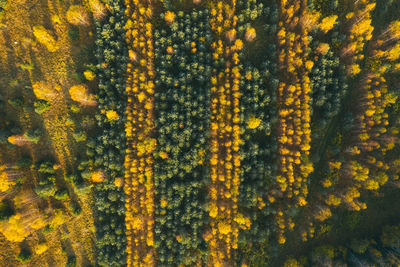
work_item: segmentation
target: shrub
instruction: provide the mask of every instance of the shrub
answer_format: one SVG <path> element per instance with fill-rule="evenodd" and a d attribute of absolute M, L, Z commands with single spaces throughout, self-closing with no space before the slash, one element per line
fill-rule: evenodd
<path fill-rule="evenodd" d="M 50 107 L 51 106 L 49 102 L 45 100 L 38 100 L 34 102 L 35 112 L 40 115 L 48 110 Z"/>
<path fill-rule="evenodd" d="M 18 256 L 17 255 L 17 259 L 22 263 L 25 263 L 29 261 L 30 261 L 31 257 L 32 259 L 32 254 L 30 250 L 25 248 L 22 248 Z"/>

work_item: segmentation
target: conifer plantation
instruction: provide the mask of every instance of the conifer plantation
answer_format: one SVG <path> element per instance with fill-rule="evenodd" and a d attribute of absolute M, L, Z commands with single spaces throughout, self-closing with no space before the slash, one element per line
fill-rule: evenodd
<path fill-rule="evenodd" d="M 400 0 L 0 0 L 0 266 L 165 267 L 385 267 L 400 266 Z"/>

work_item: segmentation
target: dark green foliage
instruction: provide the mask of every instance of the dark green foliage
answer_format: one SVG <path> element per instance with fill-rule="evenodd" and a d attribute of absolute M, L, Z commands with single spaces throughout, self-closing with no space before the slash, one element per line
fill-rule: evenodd
<path fill-rule="evenodd" d="M 36 166 L 39 176 L 39 181 L 34 190 L 39 197 L 44 198 L 46 199 L 50 197 L 54 197 L 55 194 L 57 190 L 57 189 L 55 185 L 56 176 L 55 178 L 56 173 L 53 167 L 55 163 L 48 161 L 43 161 L 43 162 L 36 164 Z"/>
<path fill-rule="evenodd" d="M 369 240 L 365 239 L 352 239 L 350 243 L 350 247 L 355 253 L 362 254 L 365 252 L 370 244 Z"/>
<path fill-rule="evenodd" d="M 238 31 L 240 38 L 245 39 L 246 29 L 251 26 L 255 28 L 257 36 L 248 46 L 241 58 L 241 78 L 240 85 L 241 95 L 240 102 L 241 134 L 242 144 L 240 148 L 241 157 L 241 183 L 239 189 L 239 208 L 242 213 L 250 217 L 252 224 L 250 231 L 241 231 L 240 253 L 244 253 L 249 242 L 265 242 L 270 234 L 272 221 L 270 216 L 271 208 L 267 206 L 260 210 L 258 206 L 260 197 L 267 204 L 266 198 L 271 184 L 275 179 L 277 169 L 276 162 L 277 146 L 275 130 L 277 120 L 276 97 L 276 92 L 279 81 L 277 79 L 277 58 L 275 42 L 277 18 L 277 6 L 273 3 L 264 4 L 259 1 L 238 1 L 238 12 L 239 16 Z M 248 128 L 248 120 L 253 117 L 261 120 L 260 126 L 255 129 Z M 258 249 L 254 254 L 258 253 Z"/>
<path fill-rule="evenodd" d="M 383 231 L 380 239 L 382 243 L 383 246 L 388 247 L 395 247 L 400 248 L 400 225 L 396 225 L 394 226 L 385 226 L 383 229 Z"/>
<path fill-rule="evenodd" d="M 10 99 L 9 98 L 8 103 L 16 109 L 22 108 L 24 103 L 23 98 L 21 97 L 15 97 Z"/>
<path fill-rule="evenodd" d="M 43 234 L 45 234 L 53 232 L 55 229 L 49 225 L 47 225 L 43 228 L 42 232 L 43 230 Z"/>
<path fill-rule="evenodd" d="M 70 209 L 70 210 L 75 216 L 79 216 L 81 214 L 82 210 L 80 204 L 75 201 L 70 201 L 68 208 Z"/>
<path fill-rule="evenodd" d="M 124 211 L 124 190 L 113 185 L 116 177 L 123 177 L 123 166 L 125 151 L 124 123 L 122 119 L 113 122 L 112 126 L 105 116 L 99 112 L 96 116 L 98 131 L 95 140 L 87 142 L 87 154 L 93 163 L 87 167 L 104 170 L 107 178 L 104 182 L 96 184 L 94 188 L 95 203 L 94 207 L 95 213 L 97 256 L 97 263 L 101 266 L 125 266 L 126 243 Z M 100 21 L 96 21 L 96 49 L 98 88 L 99 111 L 103 109 L 116 111 L 120 114 L 124 114 L 126 101 L 125 90 L 125 77 L 127 57 L 127 52 L 125 40 L 125 32 L 123 28 L 125 24 L 124 5 L 122 0 L 109 2 L 112 12 Z"/>
<path fill-rule="evenodd" d="M 57 190 L 55 186 L 52 182 L 42 181 L 42 183 L 38 185 L 34 188 L 35 193 L 40 197 L 46 199 L 50 197 L 53 197 L 56 191 Z"/>
<path fill-rule="evenodd" d="M 0 221 L 6 220 L 10 217 L 15 214 L 15 212 L 12 205 L 10 201 L 8 201 L 2 200 L 0 203 Z"/>
<path fill-rule="evenodd" d="M 20 168 L 27 168 L 31 166 L 32 164 L 32 160 L 30 156 L 24 156 L 20 158 L 17 162 L 17 166 Z"/>
<path fill-rule="evenodd" d="M 65 188 L 57 190 L 54 197 L 56 198 L 54 199 L 61 200 L 67 200 L 69 198 L 69 194 L 67 189 Z"/>
<path fill-rule="evenodd" d="M 66 267 L 75 267 L 76 265 L 76 256 L 68 256 L 68 261 L 67 259 Z"/>
<path fill-rule="evenodd" d="M 313 102 L 312 104 L 313 116 L 312 121 L 315 128 L 325 129 L 328 123 L 334 116 L 338 115 L 341 102 L 347 91 L 347 87 L 345 75 L 344 65 L 340 64 L 339 57 L 329 50 L 325 55 L 320 55 L 314 63 L 314 66 L 310 73 L 310 81 L 313 94 L 312 98 Z"/>
<path fill-rule="evenodd" d="M 154 168 L 156 196 L 155 225 L 155 240 L 160 266 L 185 265 L 195 264 L 200 259 L 205 262 L 207 255 L 207 245 L 201 235 L 207 219 L 205 196 L 207 195 L 205 184 L 208 178 L 207 161 L 209 119 L 211 62 L 209 14 L 206 10 L 200 9 L 189 12 L 178 11 L 174 23 L 170 26 L 163 26 L 155 31 L 155 46 L 156 92 L 155 96 L 156 126 L 158 130 L 157 144 Z M 167 51 L 167 46 L 172 46 L 174 51 L 171 55 Z M 169 202 L 166 207 L 161 207 L 160 200 Z M 159 152 L 168 154 L 168 158 L 161 158 Z M 181 242 L 177 242 L 177 236 L 182 238 Z M 192 51 L 193 46 L 197 47 L 196 52 Z"/>
<path fill-rule="evenodd" d="M 27 248 L 21 248 L 21 250 L 18 256 L 17 257 L 18 261 L 22 262 L 20 263 L 25 263 L 31 260 L 32 256 L 32 252 Z"/>
<path fill-rule="evenodd" d="M 79 41 L 80 38 L 79 29 L 78 27 L 72 26 L 71 29 L 68 30 L 68 35 L 72 42 L 73 41 Z"/>
<path fill-rule="evenodd" d="M 7 141 L 9 135 L 6 130 L 0 130 L 0 144 L 6 144 L 8 143 L 8 139 Z"/>

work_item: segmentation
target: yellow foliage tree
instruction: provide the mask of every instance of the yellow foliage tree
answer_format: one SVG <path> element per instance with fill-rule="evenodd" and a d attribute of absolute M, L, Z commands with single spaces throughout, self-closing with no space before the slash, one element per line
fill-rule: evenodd
<path fill-rule="evenodd" d="M 256 30 L 254 28 L 250 27 L 251 28 L 247 28 L 245 35 L 245 39 L 250 42 L 253 41 L 256 37 Z"/>
<path fill-rule="evenodd" d="M 105 175 L 103 171 L 97 170 L 99 171 L 96 171 L 92 172 L 90 179 L 90 181 L 94 183 L 103 182 L 105 178 Z"/>
<path fill-rule="evenodd" d="M 84 85 L 80 84 L 82 85 L 77 85 L 73 86 L 69 89 L 69 93 L 71 97 L 72 100 L 81 103 L 82 105 L 89 106 L 94 106 L 98 103 L 97 102 L 94 95 L 89 93 L 88 90 L 88 88 Z"/>
<path fill-rule="evenodd" d="M 43 81 L 38 81 L 40 82 L 36 82 L 32 85 L 33 91 L 36 97 L 43 100 L 50 101 L 55 98 L 58 94 L 57 95 L 57 90 L 49 85 Z"/>
<path fill-rule="evenodd" d="M 4 221 L 0 223 L 0 232 L 4 235 L 6 239 L 12 242 L 22 242 L 30 233 L 27 226 L 23 220 L 21 214 L 16 214 L 12 216 L 11 216 L 8 221 Z"/>
<path fill-rule="evenodd" d="M 104 17 L 107 11 L 107 9 L 105 5 L 99 0 L 89 0 L 89 5 L 94 17 L 97 19 L 100 19 Z"/>
<path fill-rule="evenodd" d="M 58 46 L 57 42 L 54 38 L 48 31 L 47 29 L 40 25 L 33 27 L 33 33 L 38 42 L 45 46 L 50 52 L 54 52 L 58 50 Z"/>
<path fill-rule="evenodd" d="M 323 18 L 320 24 L 318 25 L 322 32 L 323 31 L 325 33 L 332 29 L 337 22 L 338 15 L 333 15 Z"/>
<path fill-rule="evenodd" d="M 121 178 L 116 178 L 114 181 L 114 185 L 117 187 L 122 187 L 123 185 L 123 179 Z"/>
<path fill-rule="evenodd" d="M 261 122 L 261 120 L 255 117 L 251 117 L 251 119 L 250 117 L 248 121 L 247 125 L 248 123 L 248 128 L 252 129 L 256 129 L 258 126 L 259 128 L 259 126 Z"/>
<path fill-rule="evenodd" d="M 168 24 L 172 24 L 174 21 L 175 17 L 175 13 L 171 11 L 167 11 L 165 14 L 165 20 L 167 23 Z"/>
<path fill-rule="evenodd" d="M 86 79 L 86 80 L 91 81 L 96 77 L 95 73 L 91 72 L 93 71 L 87 70 L 84 72 L 84 75 Z"/>
<path fill-rule="evenodd" d="M 59 226 L 64 224 L 67 220 L 68 219 L 66 215 L 64 215 L 63 211 L 59 209 L 55 210 L 55 213 L 51 221 L 50 222 L 50 226 L 53 228 L 55 228 Z"/>
<path fill-rule="evenodd" d="M 321 43 L 321 45 L 320 43 L 316 50 L 318 53 L 323 55 L 327 53 L 328 52 L 330 48 L 329 44 L 325 43 Z"/>
<path fill-rule="evenodd" d="M 89 17 L 85 7 L 84 7 L 80 5 L 72 5 L 68 10 L 66 16 L 67 14 L 67 18 L 68 22 L 74 25 L 89 25 Z"/>
<path fill-rule="evenodd" d="M 106 112 L 106 116 L 108 120 L 113 121 L 118 120 L 119 117 L 117 112 L 113 110 L 109 110 L 107 111 Z"/>
<path fill-rule="evenodd" d="M 16 183 L 12 180 L 10 178 L 6 171 L 6 166 L 4 165 L 0 165 L 0 192 L 3 192 L 7 191 L 13 187 Z"/>
<path fill-rule="evenodd" d="M 34 247 L 34 250 L 36 254 L 40 255 L 44 253 L 48 248 L 47 244 L 45 243 L 38 243 L 40 244 L 36 244 Z"/>
<path fill-rule="evenodd" d="M 8 142 L 10 143 L 18 146 L 22 146 L 28 143 L 29 143 L 29 142 L 24 135 L 13 135 L 8 137 Z"/>

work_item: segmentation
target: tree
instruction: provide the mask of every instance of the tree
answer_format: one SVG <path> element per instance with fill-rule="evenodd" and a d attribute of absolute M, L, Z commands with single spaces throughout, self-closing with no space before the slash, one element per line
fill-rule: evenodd
<path fill-rule="evenodd" d="M 107 9 L 105 5 L 99 0 L 89 0 L 89 5 L 94 17 L 97 19 L 101 19 L 106 15 L 107 11 Z"/>
<path fill-rule="evenodd" d="M 89 18 L 88 14 L 84 6 L 78 5 L 71 5 L 68 10 L 66 16 L 67 14 L 67 18 L 68 22 L 74 25 L 81 25 L 88 26 L 90 21 Z"/>
<path fill-rule="evenodd" d="M 33 33 L 38 42 L 45 46 L 50 52 L 54 52 L 58 50 L 58 46 L 57 42 L 53 36 L 48 32 L 49 31 L 42 26 L 40 25 L 38 26 L 34 26 L 33 29 Z"/>
<path fill-rule="evenodd" d="M 31 260 L 32 256 L 32 252 L 28 249 L 26 248 L 21 248 L 20 252 L 17 257 L 17 258 L 21 263 L 25 263 Z"/>
<path fill-rule="evenodd" d="M 40 99 L 34 102 L 35 112 L 39 114 L 40 115 L 49 110 L 50 106 L 51 106 L 49 102 L 45 100 Z"/>
<path fill-rule="evenodd" d="M 43 243 L 36 244 L 34 247 L 34 250 L 37 255 L 40 255 L 44 253 L 48 248 L 48 247 L 47 243 L 43 242 Z"/>
<path fill-rule="evenodd" d="M 324 18 L 318 26 L 319 26 L 320 30 L 326 33 L 332 29 L 337 22 L 338 15 L 332 15 L 328 17 L 326 17 Z"/>
<path fill-rule="evenodd" d="M 8 220 L 9 218 L 15 214 L 15 212 L 10 201 L 2 200 L 0 204 L 0 221 Z"/>
<path fill-rule="evenodd" d="M 61 189 L 60 189 L 56 191 L 55 196 L 54 194 L 55 199 L 60 200 L 67 200 L 69 197 L 69 193 L 67 189 L 65 188 Z"/>
<path fill-rule="evenodd" d="M 72 100 L 78 102 L 82 104 L 82 105 L 93 106 L 97 105 L 97 102 L 94 95 L 89 93 L 88 89 L 85 85 L 81 84 L 82 85 L 77 85 L 73 86 L 69 89 L 69 93 L 71 97 Z"/>
<path fill-rule="evenodd" d="M 170 11 L 167 11 L 164 16 L 165 16 L 165 20 L 168 24 L 172 24 L 173 23 L 175 19 L 175 15 L 174 12 Z"/>
<path fill-rule="evenodd" d="M 38 81 L 40 82 L 36 82 L 32 85 L 33 91 L 36 97 L 41 100 L 50 101 L 55 98 L 58 94 L 57 91 L 59 91 L 61 89 L 58 85 L 54 88 L 45 82 L 43 81 Z"/>

